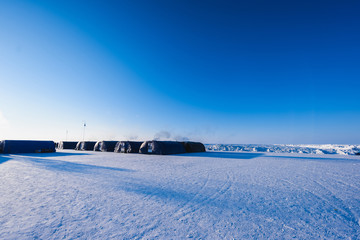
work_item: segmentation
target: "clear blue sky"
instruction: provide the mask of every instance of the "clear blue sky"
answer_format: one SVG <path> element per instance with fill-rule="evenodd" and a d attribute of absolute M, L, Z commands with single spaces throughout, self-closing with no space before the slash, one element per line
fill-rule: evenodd
<path fill-rule="evenodd" d="M 94 140 L 115 139 L 151 139 L 157 135 L 178 139 L 187 138 L 208 143 L 321 143 L 360 144 L 360 1 L 352 1 L 129 1 L 30 1 L 2 0 L 0 7 L 0 139 L 45 139 L 64 140 L 68 130 L 68 139 L 78 140 L 82 138 L 82 123 L 85 119 L 87 123 L 85 138 Z"/>

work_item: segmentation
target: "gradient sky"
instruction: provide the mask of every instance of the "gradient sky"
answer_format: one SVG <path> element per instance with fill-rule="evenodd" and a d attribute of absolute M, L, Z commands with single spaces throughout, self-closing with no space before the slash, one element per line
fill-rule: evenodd
<path fill-rule="evenodd" d="M 85 138 L 89 140 L 152 139 L 156 136 L 179 140 L 187 138 L 208 143 L 292 143 L 317 144 L 321 143 L 360 144 L 360 1 L 171 1 L 40 1 L 1 0 L 0 8 L 0 139 L 41 139 L 64 140 L 68 131 L 68 140 L 82 140 L 83 120 L 87 123 Z"/>

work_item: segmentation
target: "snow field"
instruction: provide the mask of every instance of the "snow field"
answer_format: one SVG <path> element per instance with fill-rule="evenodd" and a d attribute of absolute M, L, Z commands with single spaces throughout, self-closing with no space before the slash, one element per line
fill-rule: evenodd
<path fill-rule="evenodd" d="M 286 239 L 290 238 L 305 239 L 358 239 L 360 235 L 360 162 L 359 156 L 265 153 L 213 152 L 164 156 L 94 152 L 60 151 L 56 153 L 16 155 L 0 155 L 0 239 L 180 239 L 192 238 L 199 239 Z"/>

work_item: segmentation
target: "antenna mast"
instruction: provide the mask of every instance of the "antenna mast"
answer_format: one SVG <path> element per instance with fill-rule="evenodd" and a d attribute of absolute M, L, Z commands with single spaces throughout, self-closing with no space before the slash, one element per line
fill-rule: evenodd
<path fill-rule="evenodd" d="M 83 129 L 83 140 L 84 142 L 85 134 L 86 123 L 84 120 L 83 125 L 84 128 Z"/>

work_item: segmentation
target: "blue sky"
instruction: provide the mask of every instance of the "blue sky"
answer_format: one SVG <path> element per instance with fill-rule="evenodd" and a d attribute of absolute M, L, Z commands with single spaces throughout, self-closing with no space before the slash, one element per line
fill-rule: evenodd
<path fill-rule="evenodd" d="M 159 134 L 175 139 L 187 138 L 208 143 L 323 143 L 360 144 L 360 62 L 359 1 L 6 1 L 0 2 L 0 138 L 5 139 L 45 139 L 64 140 L 68 131 L 68 139 L 78 140 L 82 138 L 82 121 L 87 121 L 86 139 L 98 140 L 111 139 L 150 139 Z"/>

